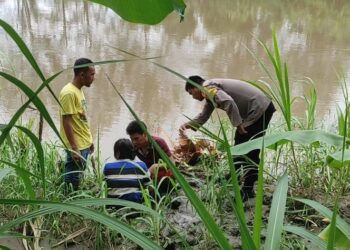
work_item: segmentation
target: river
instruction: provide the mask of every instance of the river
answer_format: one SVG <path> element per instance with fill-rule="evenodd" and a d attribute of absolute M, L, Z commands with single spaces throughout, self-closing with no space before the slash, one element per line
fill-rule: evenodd
<path fill-rule="evenodd" d="M 71 0 L 66 1 L 50 0 L 0 0 L 0 18 L 12 25 L 29 47 L 46 77 L 72 65 L 75 59 L 81 57 L 88 57 L 95 61 L 118 59 L 136 59 L 115 49 L 119 48 L 142 57 L 160 57 L 153 60 L 186 76 L 198 74 L 206 78 L 231 78 L 251 80 L 268 79 L 247 48 L 267 62 L 266 58 L 256 39 L 266 42 L 270 47 L 272 42 L 272 29 L 276 32 L 283 59 L 288 63 L 292 94 L 296 96 L 307 94 L 309 86 L 301 81 L 308 77 L 314 80 L 318 93 L 317 118 L 321 120 L 335 121 L 335 107 L 342 102 L 342 91 L 336 74 L 342 70 L 345 76 L 349 78 L 350 68 L 350 0 L 310 0 L 300 1 L 280 0 L 241 0 L 237 1 L 227 0 L 214 1 L 194 0 L 186 1 L 187 7 L 184 21 L 180 23 L 179 16 L 173 13 L 158 25 L 151 26 L 129 23 L 123 20 L 112 11 L 102 6 L 85 1 Z M 169 141 L 175 141 L 178 135 L 178 127 L 185 121 L 199 111 L 201 104 L 193 100 L 184 90 L 184 80 L 146 61 L 134 61 L 98 66 L 96 80 L 90 88 L 84 90 L 88 103 L 88 111 L 92 130 L 96 141 L 98 136 L 104 160 L 111 160 L 113 143 L 117 138 L 126 137 L 125 129 L 132 116 L 107 80 L 106 75 L 110 77 L 118 89 L 142 120 L 146 122 L 151 130 L 164 136 Z M 25 82 L 34 90 L 40 83 L 39 78 L 16 46 L 2 29 L 0 32 L 0 67 Z M 16 87 L 0 78 L 0 123 L 7 123 L 26 98 Z M 58 105 L 46 89 L 40 96 L 59 127 Z M 69 69 L 59 76 L 51 85 L 57 96 L 61 88 L 72 79 L 72 73 Z M 296 115 L 303 117 L 305 108 L 301 100 L 297 100 L 294 109 Z M 45 129 L 45 137 L 52 141 L 58 141 L 46 124 Z M 26 116 L 38 117 L 36 112 L 28 110 Z"/>

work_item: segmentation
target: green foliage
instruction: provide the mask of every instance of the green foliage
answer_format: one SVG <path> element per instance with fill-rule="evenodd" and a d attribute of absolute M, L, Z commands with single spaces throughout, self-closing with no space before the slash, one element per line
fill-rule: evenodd
<path fill-rule="evenodd" d="M 346 150 L 342 151 L 338 151 L 326 157 L 326 161 L 327 165 L 333 168 L 338 169 L 339 169 L 343 167 L 349 167 L 350 161 L 350 150 Z"/>
<path fill-rule="evenodd" d="M 7 224 L 0 226 L 0 233 L 6 230 L 20 222 L 26 221 L 36 217 L 41 216 L 45 214 L 51 214 L 55 212 L 61 211 L 65 211 L 81 215 L 88 219 L 94 220 L 106 226 L 111 229 L 115 230 L 121 233 L 136 243 L 140 246 L 146 249 L 163 249 L 154 243 L 149 239 L 140 233 L 129 226 L 123 223 L 116 219 L 92 209 L 86 208 L 82 206 L 91 205 L 102 205 L 111 204 L 126 205 L 131 207 L 140 208 L 143 206 L 132 202 L 118 201 L 118 199 L 93 199 L 91 200 L 80 200 L 73 202 L 69 203 L 55 202 L 41 201 L 29 200 L 0 200 L 0 204 L 18 204 L 25 205 L 23 204 L 41 205 L 44 207 L 43 209 L 35 210 L 34 213 L 29 213 L 13 221 L 9 224 Z M 147 207 L 142 208 L 149 211 Z"/>
<path fill-rule="evenodd" d="M 321 204 L 315 201 L 309 200 L 308 199 L 294 198 L 295 200 L 303 203 L 311 207 L 324 216 L 330 220 L 331 220 L 333 216 L 333 212 Z M 336 217 L 336 226 L 349 240 L 350 238 L 350 225 L 345 221 L 338 215 Z"/>
<path fill-rule="evenodd" d="M 122 0 L 116 0 L 112 1 L 108 0 L 89 0 L 90 2 L 94 2 L 105 6 L 111 9 L 121 17 L 125 20 L 130 22 L 137 23 L 151 24 L 156 24 L 160 22 L 169 14 L 174 11 L 177 11 L 180 15 L 182 20 L 186 6 L 183 0 L 141 0 L 143 1 L 135 0 L 130 0 L 126 1 Z"/>
<path fill-rule="evenodd" d="M 327 245 L 325 241 L 316 235 L 312 233 L 304 228 L 290 225 L 286 225 L 283 227 L 284 231 L 298 235 L 304 239 L 310 241 L 313 245 L 317 246 L 317 249 L 326 249 L 327 247 Z"/>
<path fill-rule="evenodd" d="M 335 237 L 334 246 L 335 246 L 339 249 L 349 249 L 350 247 L 350 239 L 346 237 L 344 233 L 340 230 L 337 227 L 335 230 Z M 331 227 L 331 225 L 328 225 L 318 236 L 322 239 L 326 241 L 328 241 Z"/>
<path fill-rule="evenodd" d="M 282 62 L 276 34 L 273 32 L 273 51 L 269 49 L 267 45 L 261 41 L 257 40 L 258 42 L 263 48 L 268 56 L 269 59 L 273 66 L 274 72 L 270 71 L 267 65 L 250 50 L 247 50 L 251 53 L 263 70 L 268 76 L 272 84 L 262 80 L 257 81 L 263 85 L 263 87 L 256 83 L 251 81 L 247 81 L 255 86 L 271 97 L 273 101 L 277 104 L 282 113 L 289 131 L 292 130 L 292 99 L 290 89 L 289 78 L 288 73 L 287 64 Z"/>
<path fill-rule="evenodd" d="M 10 138 L 11 130 L 15 127 L 28 137 L 32 143 L 26 144 L 34 146 L 35 152 L 31 155 L 26 151 L 16 152 L 16 150 L 2 152 L 1 165 L 6 165 L 11 168 L 0 168 L 0 184 L 13 177 L 10 173 L 14 170 L 17 178 L 23 181 L 16 184 L 18 189 L 23 187 L 23 193 L 17 192 L 11 195 L 19 197 L 18 199 L 1 199 L 0 203 L 20 209 L 20 215 L 0 226 L 0 237 L 7 237 L 11 235 L 8 231 L 24 222 L 39 220 L 45 216 L 51 216 L 59 212 L 67 212 L 71 214 L 79 215 L 86 219 L 95 221 L 100 224 L 96 230 L 100 248 L 103 238 L 103 225 L 114 232 L 119 232 L 124 236 L 146 249 L 161 249 L 158 245 L 160 228 L 159 223 L 163 219 L 158 212 L 142 205 L 115 199 L 93 199 L 87 198 L 90 194 L 79 194 L 74 198 L 81 198 L 71 201 L 62 201 L 59 187 L 53 186 L 53 194 L 47 194 L 46 190 L 49 182 L 47 173 L 54 170 L 54 164 L 48 164 L 47 156 L 43 146 L 35 135 L 28 128 L 16 125 L 18 121 L 30 103 L 33 103 L 50 126 L 59 137 L 59 134 L 52 119 L 38 95 L 43 89 L 48 88 L 52 95 L 58 101 L 48 85 L 63 72 L 63 70 L 47 78 L 43 74 L 38 64 L 29 49 L 21 38 L 12 27 L 0 19 L 0 25 L 14 41 L 42 81 L 38 88 L 34 91 L 16 77 L 0 71 L 1 76 L 19 88 L 27 95 L 28 101 L 17 111 L 8 124 L 0 126 L 2 132 L 0 136 L 0 147 L 10 145 L 12 149 L 17 149 Z M 263 175 L 265 160 L 263 155 L 259 169 L 258 194 L 256 202 L 253 239 L 246 220 L 233 160 L 231 155 L 241 155 L 253 150 L 267 147 L 281 149 L 284 144 L 291 142 L 315 147 L 325 143 L 337 149 L 343 147 L 341 151 L 326 157 L 329 165 L 338 167 L 345 166 L 349 163 L 350 155 L 344 148 L 347 144 L 345 137 L 317 130 L 292 131 L 292 117 L 291 108 L 293 102 L 290 91 L 287 65 L 282 62 L 275 33 L 273 39 L 274 52 L 270 50 L 267 45 L 258 40 L 267 54 L 273 66 L 274 73 L 270 72 L 262 61 L 257 58 L 258 62 L 273 83 L 273 88 L 267 82 L 261 81 L 265 89 L 253 83 L 270 95 L 277 104 L 282 112 L 289 131 L 270 135 L 231 148 L 223 124 L 219 118 L 223 139 L 206 129 L 201 131 L 220 143 L 225 151 L 230 171 L 235 200 L 230 200 L 235 218 L 239 225 L 243 249 L 259 249 L 261 240 L 262 216 L 261 212 L 264 180 Z M 112 9 L 123 18 L 130 21 L 151 24 L 158 23 L 175 9 L 183 15 L 185 5 L 182 0 L 149 0 L 140 2 L 136 0 L 122 1 L 90 0 Z M 322 248 L 326 246 L 324 241 L 310 232 L 302 228 L 291 226 L 283 226 L 288 186 L 288 177 L 285 173 L 278 183 L 273 198 L 267 229 L 266 249 L 277 249 L 281 243 L 281 237 L 283 230 L 296 234 Z M 211 236 L 222 249 L 233 249 L 223 231 L 217 224 L 215 216 L 211 214 L 181 173 L 156 143 L 152 142 L 164 161 L 171 169 L 176 179 L 202 220 Z M 125 206 L 148 213 L 153 218 L 155 242 L 125 223 L 106 214 L 104 210 L 97 208 L 106 205 L 120 205 Z M 333 237 L 328 243 L 329 248 L 333 248 L 333 239 L 338 235 L 350 240 L 350 226 L 337 215 L 337 209 L 332 212 L 317 202 L 304 199 L 295 199 L 312 207 L 328 218 L 332 220 L 332 227 L 328 230 Z M 314 128 L 315 109 L 317 97 L 314 87 L 310 93 L 310 99 L 305 98 L 308 105 L 307 118 L 307 128 Z M 340 115 L 339 127 L 342 135 L 348 135 L 348 111 Z M 158 67 L 171 73 L 184 80 L 189 80 L 179 73 L 161 64 L 150 62 Z M 137 120 L 137 115 L 112 83 L 117 93 Z M 129 60 L 112 60 L 93 63 L 92 65 L 121 62 Z M 231 191 L 226 183 L 223 188 L 224 193 Z M 3 156 L 15 155 L 14 159 L 9 160 Z M 141 58 L 134 54 L 137 60 L 147 60 L 151 58 Z M 35 200 L 39 199 L 55 199 L 59 201 Z"/>
<path fill-rule="evenodd" d="M 299 144 L 310 145 L 314 145 L 316 146 L 322 143 L 337 147 L 342 147 L 343 143 L 343 137 L 335 134 L 326 132 L 321 130 L 300 130 L 296 131 L 288 131 L 276 134 L 267 135 L 263 138 L 259 138 L 249 141 L 249 142 L 232 147 L 232 155 L 243 155 L 252 150 L 257 149 L 261 147 L 262 140 L 264 140 L 264 146 L 271 149 L 275 149 L 287 143 L 294 142 Z"/>
<path fill-rule="evenodd" d="M 232 249 L 226 238 L 218 226 L 215 222 L 214 218 L 210 215 L 204 205 L 201 201 L 188 183 L 182 175 L 175 165 L 166 154 L 155 141 L 154 141 L 149 133 L 142 123 L 140 123 L 143 130 L 147 135 L 149 139 L 152 143 L 154 147 L 160 155 L 162 159 L 165 163 L 171 170 L 175 177 L 177 181 L 184 191 L 187 197 L 194 207 L 204 223 L 209 231 L 210 231 L 213 237 L 217 242 L 223 249 Z M 127 102 L 117 89 L 114 83 L 113 83 L 109 77 L 108 79 L 116 92 L 119 96 L 137 121 L 140 122 L 140 120 L 135 112 L 132 108 Z"/>
<path fill-rule="evenodd" d="M 283 225 L 284 221 L 284 217 L 286 206 L 287 193 L 288 187 L 288 175 L 285 173 L 281 178 L 277 185 L 275 193 L 274 192 L 267 228 L 267 236 L 264 248 L 267 249 L 277 249 L 280 245 L 281 238 Z"/>

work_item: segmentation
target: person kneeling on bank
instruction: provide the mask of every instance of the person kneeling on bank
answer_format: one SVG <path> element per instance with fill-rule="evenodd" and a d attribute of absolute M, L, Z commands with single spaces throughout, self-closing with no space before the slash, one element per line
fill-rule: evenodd
<path fill-rule="evenodd" d="M 116 161 L 106 164 L 103 171 L 107 185 L 108 190 L 107 197 L 110 198 L 117 198 L 135 202 L 142 203 L 143 201 L 142 189 L 145 188 L 149 184 L 150 180 L 147 167 L 145 163 L 141 161 L 134 161 L 135 157 L 134 148 L 132 142 L 128 139 L 120 139 L 115 142 L 114 147 L 114 154 Z"/>

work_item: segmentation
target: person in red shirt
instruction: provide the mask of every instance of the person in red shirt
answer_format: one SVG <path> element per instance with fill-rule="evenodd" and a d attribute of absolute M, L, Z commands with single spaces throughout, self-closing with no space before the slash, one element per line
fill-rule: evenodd
<path fill-rule="evenodd" d="M 164 166 L 164 164 L 159 164 L 161 157 L 159 153 L 149 139 L 149 138 L 142 128 L 147 129 L 145 123 L 141 121 L 139 122 L 135 120 L 130 122 L 126 129 L 126 131 L 130 138 L 135 148 L 135 153 L 138 158 L 142 161 L 146 163 L 152 179 L 157 180 L 157 183 L 160 183 L 158 190 L 161 195 L 170 191 L 173 187 L 172 183 L 173 179 L 172 177 L 173 175 L 171 171 Z M 156 142 L 169 158 L 173 158 L 171 152 L 165 140 L 159 137 L 151 135 L 152 139 Z"/>

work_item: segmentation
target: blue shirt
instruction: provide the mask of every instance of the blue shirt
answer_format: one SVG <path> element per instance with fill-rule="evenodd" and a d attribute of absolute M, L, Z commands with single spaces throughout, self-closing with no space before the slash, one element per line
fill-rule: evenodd
<path fill-rule="evenodd" d="M 103 171 L 107 185 L 108 189 L 108 197 L 113 198 L 118 198 L 136 202 L 142 202 L 142 198 L 141 187 L 149 182 L 149 176 L 147 172 L 147 167 L 145 163 L 141 161 L 137 162 L 130 160 L 118 160 L 118 161 L 106 164 Z"/>

